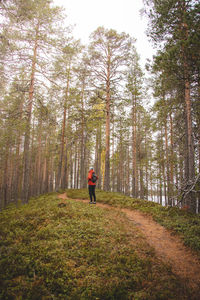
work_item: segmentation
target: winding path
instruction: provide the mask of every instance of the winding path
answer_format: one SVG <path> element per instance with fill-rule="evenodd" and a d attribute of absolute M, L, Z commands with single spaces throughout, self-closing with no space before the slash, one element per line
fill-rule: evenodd
<path fill-rule="evenodd" d="M 123 212 L 127 217 L 134 225 L 138 227 L 145 237 L 148 243 L 155 249 L 156 255 L 166 263 L 170 264 L 174 273 L 178 275 L 183 280 L 192 288 L 196 289 L 200 289 L 200 261 L 198 257 L 191 250 L 184 246 L 184 245 L 180 238 L 172 234 L 166 229 L 157 223 L 149 216 L 143 214 L 139 211 L 113 207 L 106 204 L 98 203 L 96 205 L 103 208 L 110 209 L 114 209 Z M 67 199 L 66 193 L 59 195 L 59 198 L 64 200 Z M 88 203 L 88 200 L 74 199 L 74 200 Z"/>

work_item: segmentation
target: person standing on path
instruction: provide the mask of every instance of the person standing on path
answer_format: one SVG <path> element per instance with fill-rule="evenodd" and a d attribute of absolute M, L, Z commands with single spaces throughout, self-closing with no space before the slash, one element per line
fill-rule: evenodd
<path fill-rule="evenodd" d="M 88 185 L 90 200 L 90 204 L 94 203 L 95 205 L 96 203 L 96 197 L 95 192 L 96 182 L 98 178 L 98 177 L 95 173 L 93 168 L 92 166 L 89 170 L 88 177 Z M 92 201 L 94 198 L 94 202 Z"/>

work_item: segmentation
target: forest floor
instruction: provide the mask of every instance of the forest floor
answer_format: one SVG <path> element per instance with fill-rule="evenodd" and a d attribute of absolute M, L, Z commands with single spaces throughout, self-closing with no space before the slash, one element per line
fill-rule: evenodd
<path fill-rule="evenodd" d="M 157 257 L 163 261 L 171 266 L 173 273 L 179 276 L 187 285 L 193 289 L 199 289 L 200 283 L 200 262 L 198 256 L 191 250 L 183 244 L 182 240 L 178 236 L 174 235 L 171 231 L 166 229 L 154 221 L 151 216 L 145 214 L 137 210 L 132 210 L 125 208 L 114 207 L 110 205 L 97 202 L 96 206 L 107 209 L 117 210 L 124 213 L 126 218 L 130 222 L 126 224 L 132 224 L 138 228 L 142 233 L 146 239 L 149 245 L 154 248 Z M 63 200 L 68 200 L 67 193 L 59 194 L 59 198 Z M 79 199 L 74 199 L 74 200 L 83 202 L 87 203 L 90 201 Z M 134 243 L 134 238 L 132 242 Z"/>

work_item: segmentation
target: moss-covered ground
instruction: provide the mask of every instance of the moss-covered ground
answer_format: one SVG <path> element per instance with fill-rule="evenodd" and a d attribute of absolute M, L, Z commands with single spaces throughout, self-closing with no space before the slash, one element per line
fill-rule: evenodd
<path fill-rule="evenodd" d="M 174 233 L 179 235 L 183 240 L 185 245 L 188 246 L 197 253 L 200 258 L 200 215 L 193 214 L 187 211 L 182 210 L 176 207 L 164 207 L 154 202 L 132 198 L 119 193 L 113 193 L 97 190 L 96 193 L 98 202 L 105 203 L 114 206 L 132 209 L 137 209 L 143 212 L 151 215 L 155 221 L 159 223 L 168 229 L 172 230 Z M 77 189 L 67 190 L 67 195 L 72 198 L 88 199 L 88 193 L 87 189 L 75 190 Z"/>
<path fill-rule="evenodd" d="M 109 299 L 159 300 L 166 299 L 193 299 L 192 291 L 187 289 L 180 279 L 172 273 L 171 269 L 156 257 L 154 251 L 147 243 L 136 227 L 131 226 L 131 231 L 127 220 L 122 213 L 75 201 L 71 198 L 88 198 L 87 190 L 67 190 L 69 199 L 62 205 L 58 205 L 61 201 L 56 193 L 46 195 L 30 200 L 29 204 L 17 207 L 11 206 L 0 213 L 0 299 L 75 299 L 100 299 L 104 300 Z M 121 195 L 97 191 L 97 200 L 114 205 L 119 205 L 146 210 L 156 211 L 153 204 L 149 209 L 146 201 L 144 206 L 138 202 Z M 172 216 L 171 211 L 161 210 L 160 215 Z"/>

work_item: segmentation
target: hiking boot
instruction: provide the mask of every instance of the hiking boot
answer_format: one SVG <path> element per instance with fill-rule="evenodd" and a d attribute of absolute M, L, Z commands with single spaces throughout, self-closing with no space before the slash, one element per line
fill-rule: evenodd
<path fill-rule="evenodd" d="M 90 204 L 94 203 L 90 201 L 89 204 Z"/>
<path fill-rule="evenodd" d="M 92 202 L 95 204 L 96 204 L 96 201 Z"/>

